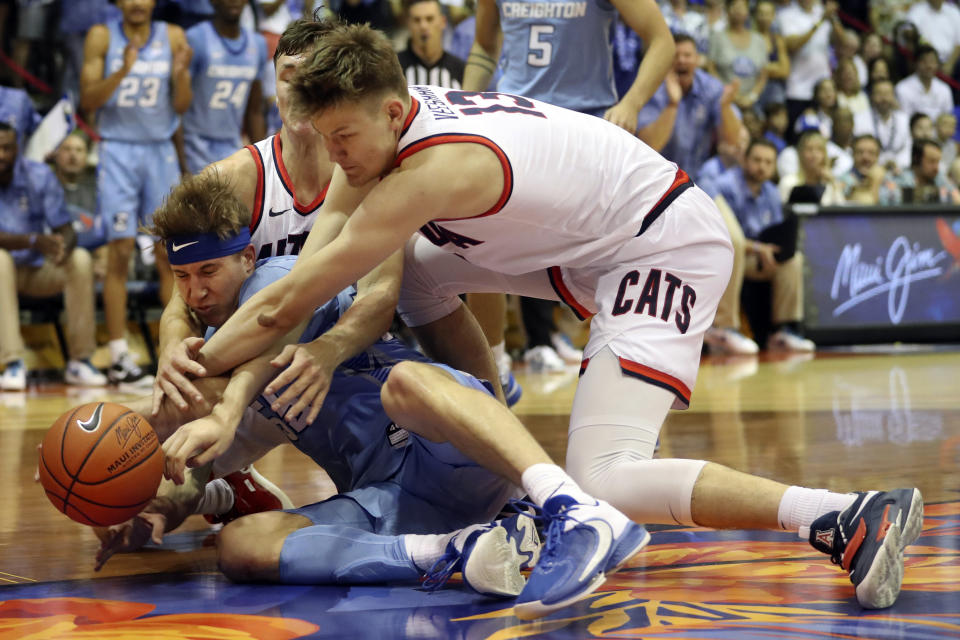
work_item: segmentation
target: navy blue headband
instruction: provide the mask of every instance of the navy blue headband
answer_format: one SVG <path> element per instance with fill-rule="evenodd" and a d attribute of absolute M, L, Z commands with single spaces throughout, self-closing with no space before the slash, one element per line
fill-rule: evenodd
<path fill-rule="evenodd" d="M 223 239 L 219 238 L 215 233 L 192 234 L 180 235 L 166 240 L 166 246 L 169 263 L 173 265 L 181 265 L 228 256 L 240 252 L 250 244 L 250 232 L 248 228 L 244 227 L 236 234 Z"/>

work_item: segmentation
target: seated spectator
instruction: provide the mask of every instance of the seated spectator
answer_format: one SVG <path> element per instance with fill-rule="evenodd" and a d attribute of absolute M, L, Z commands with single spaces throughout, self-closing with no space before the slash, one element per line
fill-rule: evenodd
<path fill-rule="evenodd" d="M 865 134 L 855 138 L 853 145 L 853 153 L 854 167 L 838 178 L 846 201 L 852 204 L 875 205 L 879 204 L 879 191 L 886 175 L 885 169 L 878 161 L 881 147 L 875 137 L 869 134 Z"/>
<path fill-rule="evenodd" d="M 727 85 L 739 79 L 739 89 L 734 102 L 743 110 L 752 109 L 765 87 L 767 80 L 765 68 L 768 57 L 767 46 L 764 38 L 758 33 L 747 28 L 747 22 L 749 15 L 747 0 L 727 0 L 728 25 L 726 30 L 715 33 L 710 40 L 707 70 L 718 77 Z"/>
<path fill-rule="evenodd" d="M 787 81 L 786 92 L 788 111 L 792 121 L 812 103 L 815 84 L 822 78 L 830 75 L 830 45 L 831 35 L 838 38 L 842 36 L 843 28 L 837 16 L 838 2 L 829 0 L 822 4 L 816 0 L 799 0 L 779 12 L 776 23 L 784 37 L 791 59 L 791 70 Z"/>
<path fill-rule="evenodd" d="M 18 293 L 27 293 L 32 296 L 45 297 L 63 293 L 70 356 L 65 375 L 67 384 L 102 386 L 108 381 L 89 361 L 95 349 L 94 287 L 91 256 L 85 249 L 77 247 L 71 219 L 63 200 L 63 191 L 49 166 L 19 156 L 15 130 L 7 124 L 0 122 L 0 363 L 6 365 L 0 379 L 0 390 L 22 390 L 26 388 L 27 371 L 24 360 L 25 346 L 19 328 Z"/>
<path fill-rule="evenodd" d="M 960 204 L 960 193 L 955 186 L 951 185 L 940 171 L 941 150 L 937 143 L 930 139 L 917 139 L 912 146 L 910 170 L 900 173 L 884 183 L 880 190 L 879 199 L 881 205 L 944 203 Z"/>
<path fill-rule="evenodd" d="M 960 158 L 956 158 L 950 165 L 948 173 L 948 177 L 953 187 L 960 187 Z"/>
<path fill-rule="evenodd" d="M 826 139 L 826 146 L 827 164 L 834 176 L 840 175 L 847 172 L 853 165 L 852 154 L 849 150 L 834 143 L 832 139 Z M 797 173 L 800 168 L 798 145 L 784 147 L 778 156 L 777 163 L 777 171 L 780 178 Z M 818 117 L 808 110 L 797 121 L 797 134 L 801 136 L 808 131 L 820 132 L 821 128 Z M 841 133 L 844 126 L 841 125 Z"/>
<path fill-rule="evenodd" d="M 803 255 L 795 250 L 796 226 L 792 227 L 792 239 L 785 237 L 791 233 L 791 226 L 785 221 L 777 188 L 771 180 L 774 173 L 776 150 L 773 144 L 763 139 L 751 141 L 747 151 L 743 168 L 736 167 L 725 173 L 717 183 L 718 191 L 715 200 L 729 229 L 734 249 L 734 264 L 730 281 L 718 307 L 713 327 L 706 332 L 704 342 L 713 353 L 750 354 L 758 352 L 757 344 L 739 332 L 740 300 L 743 279 L 770 281 L 772 286 L 772 304 L 771 317 L 775 331 L 767 340 L 767 349 L 810 352 L 816 347 L 812 342 L 799 336 L 803 315 Z M 778 236 L 779 246 L 768 240 L 767 236 Z M 793 248 L 786 246 L 792 241 Z"/>
<path fill-rule="evenodd" d="M 736 143 L 732 145 L 724 141 L 719 141 L 717 145 L 717 154 L 706 161 L 701 168 L 697 180 L 698 186 L 711 196 L 716 196 L 716 181 L 727 171 L 732 168 L 742 166 L 745 151 L 751 139 L 746 127 L 742 127 Z"/>
<path fill-rule="evenodd" d="M 96 171 L 88 165 L 88 145 L 86 136 L 78 131 L 73 131 L 59 146 L 54 156 L 54 170 L 63 189 L 66 207 L 72 217 L 73 227 L 77 237 L 77 245 L 95 254 L 94 269 L 96 274 L 102 278 L 106 267 L 106 233 L 97 206 L 97 184 Z"/>
<path fill-rule="evenodd" d="M 935 125 L 936 133 L 936 138 L 942 149 L 941 170 L 943 173 L 947 173 L 954 160 L 958 155 L 958 143 L 955 139 L 957 124 L 957 117 L 952 113 L 944 113 L 937 117 Z"/>
<path fill-rule="evenodd" d="M 828 76 L 818 81 L 814 88 L 813 110 L 819 122 L 820 131 L 826 139 L 832 138 L 833 119 L 837 106 L 837 94 L 836 87 L 832 78 Z"/>
<path fill-rule="evenodd" d="M 664 82 L 638 114 L 638 137 L 665 157 L 676 163 L 695 180 L 702 165 L 710 155 L 713 139 L 722 140 L 735 145 L 742 125 L 732 103 L 737 90 L 736 83 L 726 86 L 718 79 L 698 67 L 698 55 L 693 39 L 685 35 L 675 35 L 676 50 L 674 63 Z"/>
<path fill-rule="evenodd" d="M 884 57 L 884 45 L 883 40 L 880 35 L 875 32 L 872 32 L 865 35 L 861 49 L 861 57 L 866 65 L 867 73 L 859 77 L 863 87 L 866 88 L 870 81 L 870 71 L 875 60 L 880 59 Z"/>
<path fill-rule="evenodd" d="M 845 29 L 842 34 L 838 39 L 834 50 L 837 66 L 840 61 L 847 60 L 851 61 L 856 69 L 858 78 L 865 78 L 867 75 L 867 66 L 860 54 L 861 42 L 860 37 L 857 32 L 851 29 Z"/>
<path fill-rule="evenodd" d="M 689 36 L 698 52 L 706 54 L 708 49 L 709 41 L 709 34 L 708 27 L 705 17 L 697 11 L 690 8 L 687 0 L 670 0 L 660 3 L 661 12 L 671 32 L 675 35 L 682 35 Z"/>
<path fill-rule="evenodd" d="M 872 93 L 872 89 L 875 84 L 882 81 L 891 81 L 890 65 L 884 57 L 879 57 L 872 60 L 868 65 L 868 81 L 866 89 L 869 97 Z"/>
<path fill-rule="evenodd" d="M 27 92 L 22 89 L 7 87 L 0 85 L 0 121 L 9 125 L 16 133 L 19 147 L 25 149 L 27 142 L 42 120 Z"/>
<path fill-rule="evenodd" d="M 410 35 L 408 47 L 399 53 L 398 57 L 409 84 L 414 85 L 428 84 L 453 89 L 461 89 L 464 71 L 464 61 L 444 50 L 443 41 L 447 21 L 438 0 L 411 0 L 406 3 L 406 22 Z"/>
<path fill-rule="evenodd" d="M 928 45 L 922 45 L 916 50 L 915 65 L 915 72 L 897 83 L 895 92 L 901 108 L 908 116 L 918 113 L 923 113 L 935 120 L 941 113 L 952 113 L 954 106 L 953 94 L 949 86 L 943 81 L 936 77 L 939 66 L 936 49 Z"/>
<path fill-rule="evenodd" d="M 748 134 L 748 140 L 757 137 L 763 137 L 764 129 L 764 121 L 755 109 L 750 109 L 742 112 L 742 123 Z"/>
<path fill-rule="evenodd" d="M 857 67 L 850 58 L 839 60 L 834 75 L 834 79 L 837 92 L 837 106 L 849 109 L 853 115 L 868 111 L 870 107 L 869 100 L 866 93 L 862 90 L 861 77 L 866 78 L 866 67 L 864 67 L 864 75 L 860 76 Z"/>
<path fill-rule="evenodd" d="M 909 123 L 911 138 L 912 140 L 925 139 L 935 139 L 935 129 L 932 119 L 927 115 L 921 112 L 916 112 L 910 118 Z"/>
<path fill-rule="evenodd" d="M 897 107 L 893 85 L 889 80 L 880 80 L 873 83 L 871 90 L 871 109 L 866 113 L 862 113 L 854 118 L 854 135 L 872 134 L 881 144 L 880 162 L 889 170 L 908 166 L 910 159 L 910 136 L 908 115 Z"/>
<path fill-rule="evenodd" d="M 871 0 L 869 17 L 871 25 L 880 36 L 890 37 L 892 35 L 894 26 L 904 19 L 907 10 L 912 2 L 912 0 Z"/>
<path fill-rule="evenodd" d="M 790 72 L 790 59 L 783 36 L 771 29 L 776 15 L 776 8 L 772 0 L 762 0 L 754 6 L 753 21 L 753 27 L 764 39 L 767 49 L 767 62 L 765 69 L 767 76 L 767 83 L 757 102 L 763 107 L 772 103 L 784 103 L 786 96 L 785 92 L 786 88 L 785 82 Z"/>
<path fill-rule="evenodd" d="M 956 62 L 960 53 L 960 10 L 954 5 L 943 0 L 921 0 L 912 5 L 907 14 L 907 19 L 915 25 L 925 40 L 931 44 L 937 53 L 941 68 L 947 75 L 951 75 Z"/>
<path fill-rule="evenodd" d="M 781 176 L 779 188 L 783 203 L 812 202 L 827 206 L 842 204 L 844 200 L 841 187 L 831 172 L 826 151 L 826 140 L 819 131 L 808 131 L 802 134 L 797 144 L 799 160 L 799 171 Z"/>
<path fill-rule="evenodd" d="M 838 107 L 834 115 L 834 121 L 832 135 L 828 143 L 828 156 L 832 172 L 836 176 L 847 173 L 853 166 L 853 142 L 855 137 L 853 133 L 854 121 L 853 115 L 849 109 Z"/>
<path fill-rule="evenodd" d="M 788 118 L 786 105 L 782 103 L 771 103 L 766 105 L 765 110 L 764 138 L 770 141 L 775 147 L 778 153 L 782 152 L 787 146 L 784 135 L 788 126 Z"/>

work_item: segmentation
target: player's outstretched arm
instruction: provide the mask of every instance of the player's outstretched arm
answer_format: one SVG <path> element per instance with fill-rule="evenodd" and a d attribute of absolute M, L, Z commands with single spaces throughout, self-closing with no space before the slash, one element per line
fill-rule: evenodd
<path fill-rule="evenodd" d="M 675 49 L 673 37 L 657 5 L 655 0 L 612 0 L 614 5 L 627 25 L 638 34 L 646 45 L 646 49 L 634 82 L 618 104 L 607 111 L 604 118 L 632 133 L 636 133 L 637 117 L 640 110 L 657 90 L 673 62 Z"/>
<path fill-rule="evenodd" d="M 307 410 L 306 423 L 312 422 L 318 415 L 337 366 L 370 346 L 389 329 L 398 300 L 403 264 L 403 252 L 398 251 L 359 281 L 357 299 L 332 328 L 310 343 L 287 346 L 280 355 L 271 361 L 272 365 L 282 370 L 265 389 L 268 394 L 287 387 L 274 403 L 274 410 L 279 413 L 288 406 L 285 416 L 295 417 Z"/>
<path fill-rule="evenodd" d="M 160 354 L 158 360 L 158 368 L 153 390 L 153 401 L 151 415 L 156 416 L 160 409 L 164 396 L 168 397 L 181 411 L 188 408 L 187 398 L 193 402 L 203 402 L 203 396 L 188 376 L 200 377 L 204 375 L 203 368 L 190 356 L 188 338 L 202 338 L 203 328 L 192 314 L 175 287 L 172 296 L 161 316 L 159 324 L 159 340 Z"/>
<path fill-rule="evenodd" d="M 179 527 L 188 516 L 194 513 L 204 491 L 205 486 L 210 477 L 212 465 L 191 469 L 184 484 L 178 485 L 166 479 L 162 480 L 156 496 L 138 515 L 124 523 L 107 528 L 95 527 L 95 532 L 102 543 L 96 554 L 95 571 L 99 571 L 109 558 L 118 552 L 132 552 L 138 550 L 151 539 L 155 544 L 161 544 L 164 534 Z"/>

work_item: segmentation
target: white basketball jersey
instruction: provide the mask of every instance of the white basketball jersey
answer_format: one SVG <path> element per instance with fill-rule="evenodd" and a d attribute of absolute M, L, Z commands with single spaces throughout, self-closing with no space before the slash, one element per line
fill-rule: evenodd
<path fill-rule="evenodd" d="M 292 182 L 283 163 L 281 137 L 277 134 L 247 147 L 254 159 L 257 169 L 257 184 L 250 225 L 251 241 L 257 252 L 257 259 L 283 255 L 298 255 L 306 240 L 327 191 L 327 187 L 310 203 L 305 205 L 296 200 Z"/>
<path fill-rule="evenodd" d="M 497 154 L 504 169 L 504 190 L 497 205 L 481 216 L 465 219 L 437 219 L 419 230 L 431 242 L 481 267 L 508 274 L 526 273 L 555 266 L 582 267 L 610 262 L 628 240 L 640 234 L 673 198 L 678 185 L 690 186 L 688 178 L 671 163 L 629 133 L 601 119 L 556 107 L 539 101 L 495 92 L 466 92 L 431 86 L 411 86 L 412 107 L 399 141 L 397 163 L 414 153 L 435 144 L 469 142 L 485 145 Z"/>

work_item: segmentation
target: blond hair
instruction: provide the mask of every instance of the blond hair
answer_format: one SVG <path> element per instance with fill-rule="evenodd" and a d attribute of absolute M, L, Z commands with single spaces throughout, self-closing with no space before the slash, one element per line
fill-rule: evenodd
<path fill-rule="evenodd" d="M 249 226 L 251 217 L 250 211 L 238 198 L 230 181 L 217 170 L 210 168 L 198 175 L 186 177 L 170 191 L 159 208 L 154 212 L 152 226 L 146 231 L 164 241 L 179 236 L 212 232 L 222 239 L 235 235 L 242 229 Z"/>
<path fill-rule="evenodd" d="M 365 25 L 340 25 L 329 32 L 319 41 L 312 55 L 304 62 L 291 79 L 291 113 L 298 118 L 309 118 L 314 114 L 344 103 L 359 102 L 369 97 L 393 93 L 405 99 L 408 95 L 407 81 L 391 43 L 383 33 Z"/>

